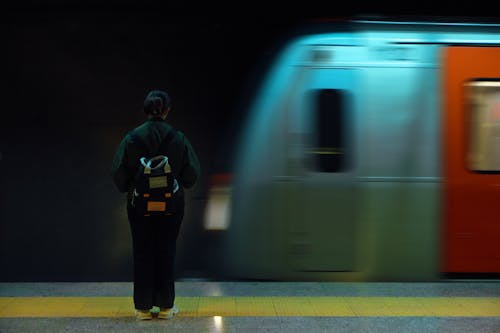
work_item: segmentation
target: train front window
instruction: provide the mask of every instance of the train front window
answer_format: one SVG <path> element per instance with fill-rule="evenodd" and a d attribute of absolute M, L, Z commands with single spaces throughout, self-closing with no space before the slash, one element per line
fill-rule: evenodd
<path fill-rule="evenodd" d="M 322 89 L 314 92 L 314 103 L 316 115 L 315 126 L 317 131 L 316 146 L 313 151 L 315 158 L 314 168 L 320 172 L 342 172 L 346 168 L 345 149 L 345 128 L 344 124 L 345 116 L 345 91 L 337 89 Z"/>
<path fill-rule="evenodd" d="M 468 81 L 465 85 L 467 100 L 467 110 L 469 123 L 468 162 L 468 169 L 478 172 L 491 173 L 496 173 L 500 172 L 500 79 L 475 79 L 477 80 Z"/>

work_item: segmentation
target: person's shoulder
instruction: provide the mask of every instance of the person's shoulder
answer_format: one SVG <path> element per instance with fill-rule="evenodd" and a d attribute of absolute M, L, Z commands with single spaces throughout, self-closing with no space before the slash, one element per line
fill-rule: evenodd
<path fill-rule="evenodd" d="M 133 127 L 127 132 L 128 136 L 137 135 L 143 135 L 146 131 L 147 133 L 148 129 L 149 125 L 147 121 L 145 121 L 134 127 Z"/>
<path fill-rule="evenodd" d="M 185 142 L 187 139 L 187 137 L 182 130 L 179 129 L 175 129 L 174 127 L 175 135 L 180 141 Z"/>
<path fill-rule="evenodd" d="M 136 141 L 141 139 L 147 131 L 147 124 L 148 123 L 144 122 L 140 124 L 133 127 L 127 131 L 123 139 L 127 144 L 134 144 Z"/>
<path fill-rule="evenodd" d="M 172 132 L 174 133 L 175 137 L 184 137 L 184 133 L 180 130 L 176 128 L 176 127 L 165 121 L 163 122 L 162 123 L 163 128 L 164 126 L 165 133 Z"/>

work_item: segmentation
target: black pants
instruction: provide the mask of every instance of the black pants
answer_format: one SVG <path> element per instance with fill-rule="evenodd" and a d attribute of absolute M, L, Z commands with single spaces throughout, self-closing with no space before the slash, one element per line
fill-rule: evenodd
<path fill-rule="evenodd" d="M 184 198 L 183 194 L 175 195 L 175 201 L 176 211 L 174 215 L 157 217 L 148 217 L 138 216 L 133 207 L 127 204 L 127 210 L 131 231 L 133 244 L 134 276 L 133 286 L 134 288 L 133 297 L 135 308 L 144 310 L 149 309 L 153 306 L 157 306 L 163 308 L 169 308 L 173 306 L 175 297 L 174 278 L 174 268 L 176 248 L 176 243 L 184 213 Z"/>

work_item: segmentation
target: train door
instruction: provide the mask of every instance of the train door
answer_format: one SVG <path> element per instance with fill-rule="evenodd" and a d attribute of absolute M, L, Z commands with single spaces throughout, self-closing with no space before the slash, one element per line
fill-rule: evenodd
<path fill-rule="evenodd" d="M 500 247 L 498 243 L 500 236 L 500 216 L 498 210 L 500 201 L 500 47 L 460 47 L 449 47 L 444 50 L 444 167 L 444 256 L 443 271 L 449 273 L 500 273 Z"/>
<path fill-rule="evenodd" d="M 307 70 L 300 94 L 302 100 L 296 104 L 297 112 L 301 116 L 297 124 L 291 123 L 292 128 L 306 128 L 305 144 L 303 165 L 304 169 L 301 185 L 302 218 L 291 228 L 291 241 L 303 245 L 295 254 L 293 265 L 296 270 L 306 272 L 340 272 L 353 271 L 355 263 L 355 227 L 354 223 L 355 203 L 352 162 L 353 133 L 352 128 L 354 93 L 356 69 L 342 69 L 312 68 Z"/>

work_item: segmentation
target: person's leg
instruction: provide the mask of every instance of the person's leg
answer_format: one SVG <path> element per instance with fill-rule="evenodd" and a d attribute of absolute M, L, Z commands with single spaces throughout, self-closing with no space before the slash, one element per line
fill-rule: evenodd
<path fill-rule="evenodd" d="M 172 308 L 174 304 L 175 294 L 175 289 L 174 282 L 175 278 L 174 269 L 175 265 L 176 245 L 184 213 L 184 196 L 178 196 L 176 203 L 179 207 L 174 215 L 166 217 L 155 222 L 155 250 L 156 255 L 155 259 L 155 286 L 154 297 L 155 305 L 163 309 L 168 308 Z"/>
<path fill-rule="evenodd" d="M 134 214 L 134 210 L 130 207 L 127 209 L 132 236 L 133 246 L 134 275 L 133 288 L 133 297 L 135 308 L 142 310 L 148 310 L 154 305 L 153 300 L 154 274 L 154 260 L 153 253 L 154 249 L 153 242 L 153 228 L 148 218 L 138 217 Z"/>

